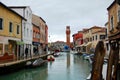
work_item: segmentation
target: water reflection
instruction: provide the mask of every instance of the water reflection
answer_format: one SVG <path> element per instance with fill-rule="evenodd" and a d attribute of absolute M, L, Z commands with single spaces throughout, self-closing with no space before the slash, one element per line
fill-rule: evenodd
<path fill-rule="evenodd" d="M 69 53 L 61 52 L 62 56 L 56 57 L 54 62 L 47 62 L 49 63 L 45 66 L 38 68 L 32 69 L 28 69 L 22 70 L 18 72 L 16 72 L 12 74 L 1 76 L 0 75 L 0 80 L 86 80 L 86 78 L 89 74 L 90 70 L 90 66 L 88 62 L 88 61 L 85 60 L 81 57 L 83 56 L 74 55 Z"/>
<path fill-rule="evenodd" d="M 48 66 L 46 66 L 42 67 L 33 69 L 25 69 L 21 71 L 13 73 L 14 74 L 4 75 L 0 76 L 0 80 L 40 80 L 41 77 L 41 80 L 47 80 L 47 74 L 48 76 L 47 72 L 48 74 L 47 70 L 48 72 L 47 67 Z"/>
<path fill-rule="evenodd" d="M 70 66 L 70 53 L 67 53 L 67 68 L 71 67 Z"/>

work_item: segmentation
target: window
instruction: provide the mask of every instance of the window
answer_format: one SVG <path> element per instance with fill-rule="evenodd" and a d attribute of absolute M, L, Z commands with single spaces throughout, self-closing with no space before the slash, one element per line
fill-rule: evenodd
<path fill-rule="evenodd" d="M 94 35 L 93 37 L 93 42 L 94 40 Z"/>
<path fill-rule="evenodd" d="M 106 38 L 108 36 L 107 33 L 108 33 L 106 28 L 105 30 Z"/>
<path fill-rule="evenodd" d="M 108 52 L 109 49 L 109 45 L 110 44 L 106 43 L 106 48 Z"/>
<path fill-rule="evenodd" d="M 90 38 L 90 41 L 92 41 L 92 38 Z"/>
<path fill-rule="evenodd" d="M 3 28 L 3 20 L 4 19 L 0 18 L 0 30 L 4 29 Z"/>
<path fill-rule="evenodd" d="M 33 38 L 35 38 L 35 31 L 33 31 Z"/>
<path fill-rule="evenodd" d="M 9 25 L 9 32 L 12 32 L 13 28 L 12 26 L 13 26 L 12 22 L 10 22 Z"/>
<path fill-rule="evenodd" d="M 17 34 L 20 34 L 20 28 L 18 24 L 17 27 Z"/>
<path fill-rule="evenodd" d="M 118 10 L 118 20 L 120 23 L 120 10 Z"/>
<path fill-rule="evenodd" d="M 114 27 L 114 24 L 113 15 L 110 19 L 110 31 L 112 31 Z"/>
<path fill-rule="evenodd" d="M 27 19 L 29 16 L 29 14 L 27 10 Z"/>
<path fill-rule="evenodd" d="M 25 30 L 26 28 L 24 26 L 24 36 L 26 36 L 26 31 Z"/>
<path fill-rule="evenodd" d="M 29 29 L 27 27 L 27 36 L 29 36 Z"/>
<path fill-rule="evenodd" d="M 105 39 L 105 35 L 100 35 L 100 40 L 103 39 Z"/>
<path fill-rule="evenodd" d="M 97 34 L 96 36 L 96 41 L 97 39 Z"/>

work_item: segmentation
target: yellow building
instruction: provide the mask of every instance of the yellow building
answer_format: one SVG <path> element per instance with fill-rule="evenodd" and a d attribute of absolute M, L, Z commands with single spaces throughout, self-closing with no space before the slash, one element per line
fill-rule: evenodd
<path fill-rule="evenodd" d="M 104 33 L 102 29 L 104 28 L 98 26 L 94 26 L 88 29 L 83 30 L 83 36 L 84 44 L 81 46 L 84 46 L 83 51 L 84 52 L 90 53 L 92 51 L 90 51 L 92 48 L 95 49 L 97 42 L 101 39 L 101 35 L 103 39 L 103 36 L 105 39 L 105 30 Z"/>
<path fill-rule="evenodd" d="M 101 26 L 101 29 L 97 31 L 92 33 L 93 40 L 92 41 L 92 48 L 94 48 L 95 49 L 98 42 L 102 40 L 104 41 L 106 37 L 106 28 L 102 28 Z"/>
<path fill-rule="evenodd" d="M 20 55 L 18 53 L 17 55 L 19 48 L 17 45 L 19 44 L 19 41 L 21 41 L 22 35 L 21 31 L 22 29 L 22 19 L 24 19 L 24 18 L 12 10 L 2 3 L 0 1 L 0 56 L 4 56 L 4 53 L 8 53 L 10 55 L 14 55 L 15 53 L 15 57 L 16 56 Z"/>
<path fill-rule="evenodd" d="M 112 4 L 107 8 L 108 12 L 108 25 L 106 25 L 108 28 L 107 32 L 108 30 L 108 39 L 109 43 L 108 48 L 110 47 L 109 54 L 108 67 L 107 65 L 108 70 L 107 68 L 107 73 L 106 80 L 113 80 L 111 79 L 116 80 L 120 79 L 119 78 L 119 71 L 118 73 L 120 65 L 119 67 L 118 64 L 119 66 L 120 56 L 120 5 L 117 5 L 119 4 L 115 1 L 120 1 L 120 0 L 114 0 Z M 114 65 L 114 69 L 113 67 Z M 114 73 L 116 74 L 113 74 Z"/>
<path fill-rule="evenodd" d="M 120 7 L 115 1 L 107 8 L 108 12 L 108 35 L 109 39 L 118 38 L 116 37 L 120 38 L 119 36 L 117 36 L 120 32 Z"/>

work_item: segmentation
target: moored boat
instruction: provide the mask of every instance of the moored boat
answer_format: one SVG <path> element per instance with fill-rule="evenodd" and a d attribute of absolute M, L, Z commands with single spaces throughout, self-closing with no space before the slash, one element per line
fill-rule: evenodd
<path fill-rule="evenodd" d="M 32 67 L 36 67 L 41 66 L 47 63 L 47 60 L 43 60 L 42 58 L 38 58 L 40 59 L 36 59 L 32 64 Z"/>
<path fill-rule="evenodd" d="M 47 60 L 50 61 L 54 61 L 55 59 L 53 55 L 49 55 L 48 57 L 47 55 Z"/>

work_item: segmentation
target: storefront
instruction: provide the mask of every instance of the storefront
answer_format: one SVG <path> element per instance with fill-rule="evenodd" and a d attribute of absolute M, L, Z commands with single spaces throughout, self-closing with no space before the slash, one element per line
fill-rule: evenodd
<path fill-rule="evenodd" d="M 8 43 L 8 41 L 5 37 L 1 36 L 0 37 L 0 56 L 2 56 L 5 52 L 5 45 L 9 44 Z"/>
<path fill-rule="evenodd" d="M 39 55 L 39 51 L 40 43 L 38 42 L 32 42 L 33 46 L 33 55 Z"/>
<path fill-rule="evenodd" d="M 0 60 L 5 59 L 10 57 L 12 61 L 13 60 L 17 60 L 20 59 L 20 56 L 22 52 L 20 48 L 21 48 L 20 44 L 18 44 L 18 40 L 20 43 L 20 39 L 8 37 L 0 36 Z M 5 58 L 4 59 L 4 57 L 5 57 Z"/>

